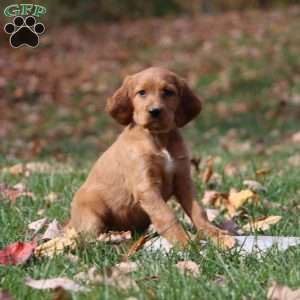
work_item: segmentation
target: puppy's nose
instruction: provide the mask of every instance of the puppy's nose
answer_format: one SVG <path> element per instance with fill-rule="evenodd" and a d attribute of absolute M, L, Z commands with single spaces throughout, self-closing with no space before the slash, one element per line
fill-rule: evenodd
<path fill-rule="evenodd" d="M 160 113 L 161 113 L 161 109 L 156 107 L 152 108 L 150 108 L 149 111 L 150 115 L 155 118 L 159 117 Z"/>

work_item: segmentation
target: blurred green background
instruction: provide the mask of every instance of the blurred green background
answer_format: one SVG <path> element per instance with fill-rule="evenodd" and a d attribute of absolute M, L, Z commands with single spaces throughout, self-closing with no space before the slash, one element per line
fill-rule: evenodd
<path fill-rule="evenodd" d="M 38 3 L 47 7 L 48 11 L 47 17 L 54 22 L 64 22 L 109 21 L 136 19 L 152 16 L 162 17 L 161 16 L 185 14 L 186 15 L 192 15 L 204 13 L 207 14 L 214 14 L 222 12 L 237 10 L 241 11 L 249 9 L 268 9 L 274 7 L 284 7 L 293 4 L 299 4 L 299 0 L 208 0 L 192 0 L 188 1 L 178 0 L 155 0 L 147 1 L 125 0 L 122 1 L 116 0 L 44 0 L 36 1 L 26 1 L 29 3 Z M 18 1 L 2 0 L 0 4 L 4 6 L 13 3 L 27 3 L 23 1 Z"/>

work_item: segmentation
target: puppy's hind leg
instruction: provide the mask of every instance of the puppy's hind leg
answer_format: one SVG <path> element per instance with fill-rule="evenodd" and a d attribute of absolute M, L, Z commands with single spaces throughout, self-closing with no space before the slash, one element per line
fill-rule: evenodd
<path fill-rule="evenodd" d="M 103 214 L 101 212 L 100 206 L 95 209 L 94 201 L 86 201 L 88 196 L 81 194 L 80 197 L 84 196 L 84 198 L 78 199 L 78 194 L 76 194 L 73 200 L 71 211 L 71 219 L 68 226 L 73 227 L 78 233 L 82 233 L 87 234 L 93 237 L 97 236 L 101 233 L 105 231 L 105 227 L 103 218 Z"/>

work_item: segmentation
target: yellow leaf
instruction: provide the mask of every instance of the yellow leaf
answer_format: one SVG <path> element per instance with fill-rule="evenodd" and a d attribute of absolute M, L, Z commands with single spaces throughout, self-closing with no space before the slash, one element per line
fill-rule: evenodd
<path fill-rule="evenodd" d="M 243 230 L 246 231 L 251 231 L 260 230 L 264 231 L 269 229 L 271 225 L 278 223 L 281 219 L 283 217 L 279 216 L 270 216 L 268 217 L 259 218 L 253 222 L 250 222 L 242 227 Z"/>
<path fill-rule="evenodd" d="M 254 192 L 248 189 L 238 192 L 232 191 L 231 191 L 228 198 L 228 202 L 226 206 L 227 207 L 229 216 L 234 216 L 236 212 L 237 209 L 243 205 L 249 200 L 255 196 Z"/>
<path fill-rule="evenodd" d="M 73 249 L 75 249 L 77 242 L 78 234 L 73 227 L 69 229 L 67 229 L 65 233 L 62 237 L 58 237 L 53 239 L 38 246 L 35 250 L 35 255 L 38 256 L 48 256 L 52 257 L 56 254 L 62 253 L 67 247 Z"/>

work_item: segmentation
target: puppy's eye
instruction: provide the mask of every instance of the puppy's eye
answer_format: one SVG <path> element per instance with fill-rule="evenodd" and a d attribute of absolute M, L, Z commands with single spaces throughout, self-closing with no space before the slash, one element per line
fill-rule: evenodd
<path fill-rule="evenodd" d="M 145 90 L 141 90 L 136 93 L 141 96 L 142 96 L 142 97 L 146 95 L 146 91 Z"/>
<path fill-rule="evenodd" d="M 175 93 L 173 90 L 167 89 L 163 89 L 163 96 L 168 97 L 173 96 Z"/>

